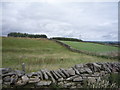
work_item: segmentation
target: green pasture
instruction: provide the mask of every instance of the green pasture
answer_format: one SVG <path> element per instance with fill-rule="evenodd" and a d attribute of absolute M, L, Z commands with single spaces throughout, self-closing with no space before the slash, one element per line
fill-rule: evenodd
<path fill-rule="evenodd" d="M 110 59 L 87 55 L 80 53 L 72 52 L 70 51 L 66 48 L 55 42 L 51 40 L 45 39 L 40 39 L 26 38 L 22 38 L 6 37 L 2 37 L 2 67 L 8 67 L 16 69 L 21 69 L 21 64 L 24 63 L 26 64 L 26 71 L 28 72 L 35 71 L 46 68 L 52 70 L 50 69 L 67 68 L 73 66 L 76 64 L 92 62 L 115 62 L 118 60 L 116 59 Z"/>
<path fill-rule="evenodd" d="M 66 41 L 60 41 L 62 42 L 68 45 L 69 45 L 74 48 L 82 51 L 95 53 L 102 54 L 117 54 L 118 52 L 118 47 L 116 47 L 108 45 L 104 45 L 95 43 L 85 42 L 80 42 Z"/>

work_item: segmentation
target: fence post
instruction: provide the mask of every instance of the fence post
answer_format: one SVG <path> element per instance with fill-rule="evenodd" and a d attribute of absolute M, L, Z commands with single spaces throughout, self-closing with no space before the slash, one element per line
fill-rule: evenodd
<path fill-rule="evenodd" d="M 25 63 L 22 63 L 22 70 L 25 74 Z"/>

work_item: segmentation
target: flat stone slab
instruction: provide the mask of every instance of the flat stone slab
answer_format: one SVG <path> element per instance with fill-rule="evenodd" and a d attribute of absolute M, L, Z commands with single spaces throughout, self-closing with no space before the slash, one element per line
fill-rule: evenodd
<path fill-rule="evenodd" d="M 31 78 L 29 78 L 29 82 L 27 83 L 35 83 L 40 81 L 39 77 L 35 76 L 37 77 Z"/>
<path fill-rule="evenodd" d="M 53 82 L 49 81 L 41 81 L 37 83 L 36 84 L 37 87 L 44 86 L 48 86 Z"/>
<path fill-rule="evenodd" d="M 71 76 L 75 75 L 75 70 L 74 72 L 73 68 L 70 68 L 65 71 Z"/>
<path fill-rule="evenodd" d="M 84 79 L 80 76 L 75 78 L 74 77 L 73 81 L 78 82 L 84 81 L 82 80 Z"/>

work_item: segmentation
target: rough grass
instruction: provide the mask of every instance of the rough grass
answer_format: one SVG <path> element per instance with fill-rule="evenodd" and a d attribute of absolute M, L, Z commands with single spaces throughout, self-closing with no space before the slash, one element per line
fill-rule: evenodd
<path fill-rule="evenodd" d="M 45 39 L 40 39 L 22 38 L 17 38 L 7 37 L 3 37 L 2 40 L 2 67 L 9 67 L 17 69 L 21 69 L 21 64 L 24 63 L 26 64 L 26 70 L 27 72 L 36 71 L 45 68 L 50 69 L 67 68 L 72 66 L 76 64 L 92 62 L 115 62 L 118 60 L 116 59 L 107 59 L 94 56 L 91 56 L 79 53 L 72 52 L 70 51 L 66 48 L 53 41 Z"/>

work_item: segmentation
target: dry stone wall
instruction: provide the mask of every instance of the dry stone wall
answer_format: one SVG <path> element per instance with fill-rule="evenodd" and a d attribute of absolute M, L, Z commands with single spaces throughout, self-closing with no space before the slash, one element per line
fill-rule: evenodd
<path fill-rule="evenodd" d="M 120 63 L 116 62 L 112 63 L 107 62 L 105 63 L 101 63 L 97 62 L 99 63 L 93 63 L 81 64 L 77 64 L 74 66 L 70 68 L 66 69 L 61 68 L 57 70 L 52 70 L 42 69 L 36 72 L 28 73 L 23 72 L 25 71 L 13 70 L 10 68 L 0 68 L 0 70 L 2 73 L 1 75 L 2 79 L 2 83 L 3 87 L 33 87 L 37 88 L 50 87 L 74 88 L 82 88 L 86 86 L 97 87 L 106 87 L 110 85 L 109 81 L 105 81 L 103 77 L 104 77 L 112 73 L 120 73 Z"/>

